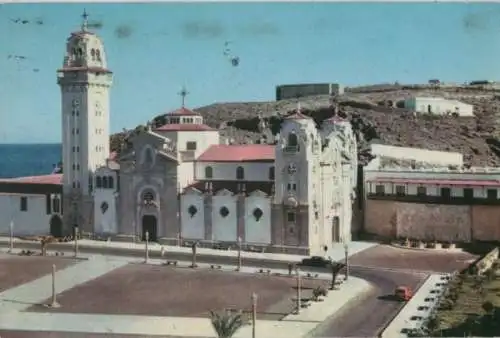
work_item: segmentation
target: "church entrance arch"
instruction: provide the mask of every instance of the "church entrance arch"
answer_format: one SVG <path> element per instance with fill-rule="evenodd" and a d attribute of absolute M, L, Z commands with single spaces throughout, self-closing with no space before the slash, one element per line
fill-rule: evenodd
<path fill-rule="evenodd" d="M 55 237 L 63 237 L 63 223 L 61 217 L 57 215 L 55 215 L 51 217 L 50 222 L 50 234 Z"/>
<path fill-rule="evenodd" d="M 151 241 L 156 242 L 158 238 L 157 237 L 157 217 L 153 215 L 144 215 L 142 218 L 142 240 L 145 241 L 145 238 L 146 230 L 149 234 L 149 241 Z"/>
<path fill-rule="evenodd" d="M 340 223 L 339 218 L 338 216 L 334 216 L 332 222 L 332 241 L 335 242 L 340 242 Z"/>

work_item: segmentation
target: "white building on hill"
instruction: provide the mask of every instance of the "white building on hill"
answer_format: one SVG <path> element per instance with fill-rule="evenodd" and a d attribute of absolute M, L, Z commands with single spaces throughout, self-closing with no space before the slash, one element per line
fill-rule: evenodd
<path fill-rule="evenodd" d="M 463 117 L 470 117 L 474 116 L 473 111 L 473 106 L 456 100 L 452 100 L 443 98 L 433 97 L 419 97 L 415 96 L 405 100 L 405 108 L 410 109 L 418 113 L 426 114 L 443 115 L 455 115 Z"/>

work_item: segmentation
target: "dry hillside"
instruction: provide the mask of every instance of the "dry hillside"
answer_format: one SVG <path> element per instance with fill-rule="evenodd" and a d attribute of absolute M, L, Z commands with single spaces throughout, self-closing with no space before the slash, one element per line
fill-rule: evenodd
<path fill-rule="evenodd" d="M 495 137 L 494 116 L 500 114 L 500 100 L 493 91 L 474 89 L 460 89 L 453 87 L 435 89 L 424 86 L 412 86 L 386 85 L 350 89 L 338 98 L 341 113 L 350 119 L 357 133 L 360 151 L 360 160 L 365 163 L 369 157 L 368 146 L 371 141 L 390 145 L 418 147 L 437 150 L 462 152 L 468 165 L 500 165 L 500 141 Z M 204 116 L 206 124 L 221 129 L 222 135 L 230 138 L 237 143 L 255 142 L 262 137 L 258 129 L 258 114 L 262 116 L 268 121 L 274 134 L 278 131 L 282 116 L 297 108 L 297 100 L 286 100 L 275 102 L 220 103 L 194 109 Z M 475 118 L 445 117 L 415 116 L 410 112 L 401 108 L 391 108 L 384 105 L 390 101 L 395 102 L 411 95 L 426 96 L 438 96 L 457 99 L 474 105 Z M 300 98 L 303 112 L 315 118 L 318 123 L 333 114 L 326 96 Z M 123 134 L 112 135 L 112 148 L 117 151 L 123 140 Z M 162 116 L 154 117 L 155 124 L 162 124 Z"/>

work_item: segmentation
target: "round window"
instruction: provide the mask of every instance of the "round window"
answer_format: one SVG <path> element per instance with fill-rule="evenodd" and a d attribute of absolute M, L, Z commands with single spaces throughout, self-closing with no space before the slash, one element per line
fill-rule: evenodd
<path fill-rule="evenodd" d="M 191 217 L 194 217 L 197 212 L 197 208 L 193 205 L 192 205 L 188 208 L 188 212 Z"/>
<path fill-rule="evenodd" d="M 263 211 L 259 208 L 255 208 L 253 212 L 253 215 L 255 219 L 257 222 L 260 221 L 260 220 L 263 215 Z"/>
<path fill-rule="evenodd" d="M 227 207 L 223 206 L 225 207 L 221 207 L 220 210 L 220 215 L 223 217 L 227 217 L 229 214 L 230 213 Z"/>

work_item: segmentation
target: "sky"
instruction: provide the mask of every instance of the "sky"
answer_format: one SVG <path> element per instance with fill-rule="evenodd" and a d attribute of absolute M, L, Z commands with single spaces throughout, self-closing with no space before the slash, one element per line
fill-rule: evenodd
<path fill-rule="evenodd" d="M 94 31 L 104 40 L 109 67 L 114 73 L 114 83 L 111 92 L 111 132 L 134 127 L 161 113 L 174 110 L 182 104 L 178 93 L 184 85 L 189 93 L 185 105 L 194 108 L 218 102 L 264 101 L 275 100 L 275 85 L 293 83 L 338 82 L 348 86 L 391 82 L 410 83 L 423 83 L 432 78 L 453 82 L 500 79 L 500 3 L 326 3 L 322 2 L 298 3 L 146 3 L 142 4 L 56 3 L 0 4 L 0 143 L 42 143 L 61 142 L 61 95 L 56 80 L 56 70 L 62 66 L 66 40 L 71 32 L 79 30 L 83 9 L 89 13 L 89 21 L 102 21 L 103 27 Z M 239 57 L 240 63 L 235 68 L 223 51 L 227 41 L 231 57 Z M 25 55 L 25 60 L 16 60 L 8 55 Z M 26 24 L 12 22 L 19 18 L 31 21 Z"/>

